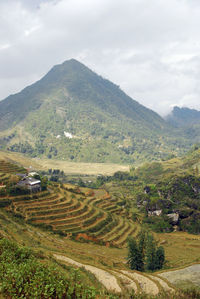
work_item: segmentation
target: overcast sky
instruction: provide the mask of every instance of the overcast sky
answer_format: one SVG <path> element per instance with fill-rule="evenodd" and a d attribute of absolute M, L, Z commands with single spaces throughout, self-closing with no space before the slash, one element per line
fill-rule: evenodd
<path fill-rule="evenodd" d="M 39 79 L 54 65 L 72 58 L 79 60 L 99 74 L 117 84 L 129 95 L 142 104 L 163 115 L 167 114 L 174 105 L 192 107 L 200 110 L 200 0 L 194 0 L 0 0 L 0 99 L 17 92 Z"/>

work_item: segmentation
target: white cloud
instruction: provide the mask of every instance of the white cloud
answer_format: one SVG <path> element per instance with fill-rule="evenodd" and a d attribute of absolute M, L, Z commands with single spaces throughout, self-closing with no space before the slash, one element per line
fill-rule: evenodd
<path fill-rule="evenodd" d="M 0 50 L 4 50 L 10 48 L 11 46 L 11 45 L 7 43 L 5 44 L 0 45 Z"/>
<path fill-rule="evenodd" d="M 141 103 L 162 114 L 167 113 L 173 105 L 183 105 L 200 109 L 200 104 L 199 100 L 200 90 L 198 79 L 200 74 L 200 41 L 199 37 L 200 17 L 200 3 L 196 0 L 72 0 L 28 0 L 1 0 L 0 5 L 0 66 L 0 83 L 2 87 L 0 91 L 0 99 L 19 90 L 43 76 L 53 65 L 68 59 L 73 58 L 80 60 L 95 71 L 119 85 L 126 92 Z"/>

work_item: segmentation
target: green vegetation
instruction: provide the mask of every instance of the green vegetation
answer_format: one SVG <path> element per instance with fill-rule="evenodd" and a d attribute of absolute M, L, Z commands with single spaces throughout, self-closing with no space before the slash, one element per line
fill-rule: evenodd
<path fill-rule="evenodd" d="M 52 182 L 48 182 L 47 176 L 35 175 L 36 178 L 41 180 L 42 192 L 32 193 L 27 189 L 19 187 L 15 184 L 19 181 L 19 177 L 13 175 L 11 176 L 6 174 L 6 185 L 0 189 L 0 207 L 5 207 L 16 216 L 24 219 L 26 222 L 34 224 L 35 226 L 50 230 L 60 235 L 82 240 L 94 242 L 101 244 L 106 244 L 112 246 L 121 247 L 125 246 L 128 235 L 134 235 L 137 231 L 137 226 L 130 220 L 124 221 L 123 201 L 110 197 L 110 195 L 104 190 L 98 190 L 94 191 L 87 188 L 80 188 L 76 186 Z M 51 180 L 55 181 L 54 177 L 65 179 L 64 173 L 57 169 L 55 170 L 49 169 L 48 174 Z M 13 164 L 2 161 L 0 167 L 7 167 L 8 170 L 13 168 Z M 0 179 L 5 177 L 5 174 L 0 175 Z M 84 236 L 80 235 L 84 232 Z"/>
<path fill-rule="evenodd" d="M 144 168 L 131 169 L 130 173 L 117 172 L 112 177 L 98 176 L 97 181 L 101 188 L 92 188 L 76 186 L 69 184 L 53 182 L 49 184 L 48 189 L 34 194 L 20 194 L 12 196 L 1 196 L 0 202 L 4 208 L 0 212 L 0 234 L 18 242 L 32 247 L 34 260 L 39 272 L 38 277 L 48 275 L 50 280 L 46 280 L 48 286 L 52 284 L 55 292 L 57 284 L 50 279 L 54 276 L 59 282 L 59 276 L 70 285 L 74 270 L 70 275 L 69 267 L 62 263 L 55 266 L 55 262 L 51 258 L 55 253 L 68 256 L 76 261 L 104 269 L 110 273 L 114 271 L 127 270 L 124 260 L 127 255 L 126 245 L 128 237 L 133 236 L 134 243 L 129 240 L 130 248 L 129 263 L 131 267 L 140 271 L 146 271 L 143 276 L 155 282 L 153 277 L 157 275 L 148 273 L 162 268 L 166 256 L 165 269 L 199 262 L 199 236 L 177 232 L 165 234 L 166 231 L 173 230 L 177 225 L 180 229 L 189 231 L 188 221 L 194 213 L 188 214 L 186 204 L 191 211 L 198 204 L 199 180 L 197 168 L 199 151 L 196 147 L 183 160 L 176 162 L 180 165 L 189 165 L 182 170 L 175 170 L 178 175 L 174 176 L 174 169 L 171 165 L 171 171 L 167 170 L 162 179 L 162 174 L 172 162 L 166 161 L 149 167 L 152 181 L 149 181 L 147 164 Z M 20 273 L 13 277 L 23 277 L 26 282 L 26 274 L 29 270 L 29 278 L 33 276 L 33 287 L 36 282 L 34 275 L 35 268 L 28 262 L 29 258 L 24 257 L 24 263 L 20 259 L 20 264 L 27 264 L 19 267 Z M 198 291 L 185 291 L 172 294 L 167 297 L 167 294 L 161 294 L 154 298 L 187 298 L 191 295 L 195 297 Z M 89 285 L 95 284 L 95 297 L 115 296 L 101 291 L 96 281 L 92 279 Z M 156 230 L 154 220 L 156 223 L 158 232 L 161 226 L 163 232 L 154 234 L 138 233 L 142 226 Z M 9 172 L 0 174 L 6 185 L 15 178 L 15 174 Z M 179 213 L 179 221 L 175 224 L 172 218 L 172 222 L 167 215 L 174 211 Z M 81 291 L 85 292 L 84 284 L 88 277 L 81 268 L 80 275 L 85 274 L 83 278 L 76 277 L 78 281 L 82 281 L 83 286 Z M 49 170 L 48 175 L 58 175 L 61 179 L 65 179 L 64 174 L 57 170 Z M 130 288 L 119 278 L 122 294 Z M 154 213 L 158 208 L 162 208 L 162 214 L 150 216 L 149 212 Z M 139 295 L 140 287 L 137 294 L 131 298 L 148 298 L 148 295 Z M 198 229 L 198 214 L 191 226 L 196 223 Z M 15 296 L 16 288 L 13 297 L 21 298 L 19 294 Z M 85 184 L 85 181 L 79 181 L 80 185 Z M 14 167 L 9 163 L 8 169 Z M 159 289 L 163 288 L 158 281 Z M 50 288 L 46 287 L 47 292 L 50 292 Z M 37 253 L 40 248 L 43 253 Z M 185 223 L 185 228 L 180 227 Z M 85 297 L 81 293 L 80 298 Z M 188 199 L 184 198 L 186 193 Z M 10 284 L 8 289 L 12 290 Z M 45 291 L 40 287 L 41 292 Z M 18 250 L 13 248 L 13 252 Z M 44 266 L 45 270 L 39 266 Z M 170 226 L 169 230 L 166 223 Z"/>
<path fill-rule="evenodd" d="M 197 111 L 197 110 L 184 107 L 183 108 L 175 107 L 174 107 L 172 111 L 166 118 L 169 123 L 176 127 L 180 127 L 184 128 L 184 131 L 186 135 L 191 135 L 190 137 L 194 138 L 194 142 L 195 140 L 199 135 L 198 131 L 200 123 L 200 111 Z"/>
<path fill-rule="evenodd" d="M 31 250 L 25 247 L 19 247 L 17 244 L 6 239 L 0 239 L 0 281 L 1 285 L 0 292 L 7 297 L 12 298 L 86 298 L 95 298 L 102 295 L 94 288 L 84 285 L 81 280 L 81 276 L 78 270 L 69 271 L 68 275 L 63 271 L 61 271 L 54 263 L 42 263 L 38 261 L 39 257 Z"/>
<path fill-rule="evenodd" d="M 132 238 L 128 238 L 128 262 L 127 262 L 129 266 L 132 270 L 145 271 L 143 270 L 152 271 L 162 269 L 165 259 L 164 247 L 160 246 L 158 247 L 154 239 L 153 235 L 149 234 L 150 233 L 146 234 L 143 230 L 139 235 L 138 241 Z"/>
<path fill-rule="evenodd" d="M 80 162 L 107 162 L 125 164 L 138 164 L 146 160 L 150 161 L 155 160 L 165 159 L 171 154 L 176 155 L 185 152 L 193 142 L 178 129 L 174 129 L 170 126 L 156 113 L 144 107 L 129 97 L 117 86 L 109 81 L 102 78 L 77 61 L 72 59 L 52 68 L 41 80 L 23 90 L 19 93 L 11 96 L 0 102 L 0 139 L 1 149 L 23 153 L 33 157 L 46 157 L 50 159 L 56 159 Z M 71 133 L 73 138 L 67 138 L 64 132 Z"/>
<path fill-rule="evenodd" d="M 54 299 L 59 298 L 111 298 L 121 298 L 121 296 L 115 295 L 104 291 L 100 291 L 93 287 L 86 286 L 82 280 L 81 274 L 79 270 L 72 269 L 69 271 L 62 269 L 52 261 L 45 260 L 45 257 L 25 247 L 20 246 L 15 243 L 4 238 L 0 240 L 0 284 L 1 282 L 0 292 L 3 298 L 36 298 L 40 299 L 45 298 L 50 298 Z M 132 294 L 122 297 L 125 298 L 130 298 L 141 299 L 147 298 L 156 299 L 162 298 L 163 299 L 176 299 L 181 298 L 188 299 L 190 298 L 195 299 L 199 298 L 199 292 L 194 289 L 193 290 L 179 291 L 173 294 L 162 293 L 156 296 L 149 296 L 146 294 Z"/>
<path fill-rule="evenodd" d="M 185 156 L 179 159 L 175 158 L 166 161 L 147 163 L 137 168 L 132 167 L 130 172 L 117 172 L 112 176 L 100 176 L 94 181 L 84 185 L 91 188 L 105 188 L 114 197 L 120 198 L 122 205 L 125 209 L 127 216 L 132 218 L 133 221 L 142 224 L 147 228 L 149 227 L 155 232 L 171 232 L 176 229 L 196 234 L 200 234 L 200 182 L 199 171 L 200 151 L 199 147 L 195 145 Z"/>

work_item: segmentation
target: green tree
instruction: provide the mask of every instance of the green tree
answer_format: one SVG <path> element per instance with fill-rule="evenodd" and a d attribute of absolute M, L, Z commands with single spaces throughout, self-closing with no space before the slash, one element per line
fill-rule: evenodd
<path fill-rule="evenodd" d="M 149 234 L 147 237 L 146 246 L 146 270 L 151 270 L 151 271 L 155 270 L 156 260 L 156 246 L 155 241 L 152 235 Z"/>
<path fill-rule="evenodd" d="M 155 269 L 161 269 L 163 266 L 165 259 L 165 254 L 164 249 L 161 245 L 160 247 L 158 247 L 156 251 L 155 264 Z"/>
<path fill-rule="evenodd" d="M 162 268 L 165 260 L 165 255 L 164 248 L 161 246 L 158 247 L 156 242 L 152 234 L 148 234 L 143 229 L 138 236 L 138 241 L 132 238 L 128 238 L 128 262 L 127 262 L 129 266 L 132 270 L 145 271 L 143 270 L 152 271 Z"/>
<path fill-rule="evenodd" d="M 143 269 L 143 263 L 142 256 L 138 248 L 138 246 L 136 240 L 132 238 L 129 238 L 128 243 L 128 262 L 127 262 L 129 266 L 132 270 L 137 270 L 142 271 Z"/>
<path fill-rule="evenodd" d="M 140 233 L 138 243 L 138 249 L 141 256 L 141 262 L 142 260 L 141 267 L 142 271 L 144 270 L 144 266 L 145 254 L 146 238 L 146 235 L 145 231 L 142 230 Z"/>

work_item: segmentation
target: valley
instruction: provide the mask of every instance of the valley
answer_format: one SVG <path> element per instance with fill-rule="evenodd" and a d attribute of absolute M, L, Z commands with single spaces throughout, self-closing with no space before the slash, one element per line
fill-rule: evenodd
<path fill-rule="evenodd" d="M 0 297 L 5 298 L 62 298 L 153 299 L 200 299 L 199 277 L 200 273 L 200 158 L 199 110 L 175 107 L 165 119 L 128 96 L 118 86 L 103 78 L 75 59 L 71 59 L 53 67 L 47 74 L 38 81 L 0 102 Z"/>
<path fill-rule="evenodd" d="M 0 160 L 5 160 L 16 163 L 16 162 L 26 168 L 32 167 L 33 169 L 46 171 L 49 169 L 58 169 L 65 172 L 66 175 L 82 175 L 97 176 L 98 174 L 105 175 L 112 175 L 118 171 L 129 171 L 129 165 L 125 165 L 106 163 L 86 163 L 82 162 L 78 163 L 74 162 L 69 162 L 64 160 L 60 160 L 36 158 L 32 158 L 26 155 L 23 155 L 19 153 L 15 153 L 6 151 L 0 151 Z"/>
<path fill-rule="evenodd" d="M 72 268 L 78 268 L 82 277 L 82 282 L 95 287 L 103 297 L 109 296 L 104 292 L 110 292 L 117 295 L 121 293 L 128 298 L 133 291 L 137 293 L 143 292 L 149 295 L 160 296 L 159 293 L 168 292 L 160 298 L 172 298 L 173 294 L 189 287 L 198 288 L 199 271 L 193 271 L 188 266 L 200 264 L 200 236 L 180 231 L 157 233 L 153 233 L 157 243 L 162 245 L 165 249 L 166 261 L 164 268 L 160 271 L 152 273 L 147 273 L 129 270 L 126 263 L 127 253 L 127 237 L 132 236 L 136 239 L 142 226 L 142 211 L 137 211 L 138 219 L 134 221 L 133 214 L 135 207 L 130 190 L 135 186 L 128 183 L 128 179 L 104 183 L 101 188 L 93 189 L 67 183 L 49 182 L 48 189 L 37 193 L 18 195 L 8 195 L 1 193 L 0 202 L 0 236 L 15 242 L 19 245 L 29 247 L 41 257 L 45 263 L 55 263 L 65 272 Z M 1 159 L 0 166 L 0 179 L 4 185 L 8 185 L 12 182 L 17 182 L 16 174 L 25 170 L 19 165 Z M 188 156 L 174 164 L 175 168 L 185 163 L 196 165 L 198 159 L 199 151 L 195 150 Z M 171 275 L 170 269 L 184 272 L 188 275 Z M 142 168 L 134 170 L 138 172 L 145 182 L 145 172 L 141 172 Z M 152 180 L 158 178 L 158 172 L 152 174 Z M 175 170 L 171 165 L 171 170 L 167 169 L 172 175 Z M 169 166 L 172 161 L 162 163 Z M 189 298 L 185 294 L 183 298 Z"/>

